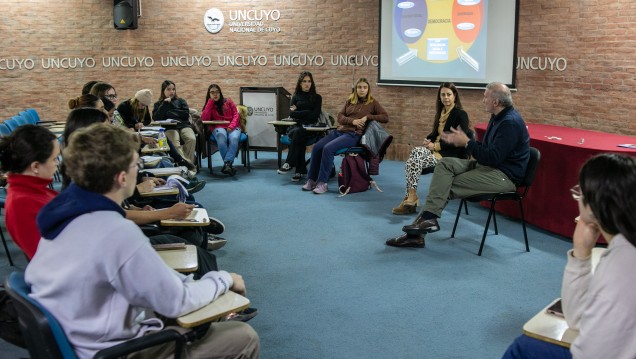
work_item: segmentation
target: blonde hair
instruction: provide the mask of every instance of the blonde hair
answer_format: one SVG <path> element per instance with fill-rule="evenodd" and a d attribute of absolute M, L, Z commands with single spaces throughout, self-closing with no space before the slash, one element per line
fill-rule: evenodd
<path fill-rule="evenodd" d="M 351 95 L 349 96 L 348 101 L 351 104 L 358 104 L 357 86 L 361 83 L 363 82 L 367 84 L 368 88 L 366 99 L 364 102 L 364 105 L 367 105 L 373 102 L 373 98 L 371 95 L 371 88 L 369 82 L 366 78 L 359 78 L 356 82 Z"/>

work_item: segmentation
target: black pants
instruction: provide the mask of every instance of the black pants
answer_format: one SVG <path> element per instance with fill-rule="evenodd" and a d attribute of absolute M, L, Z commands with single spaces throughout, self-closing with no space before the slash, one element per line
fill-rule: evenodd
<path fill-rule="evenodd" d="M 296 168 L 295 173 L 306 174 L 307 172 L 305 156 L 306 150 L 306 143 L 317 135 L 307 131 L 301 126 L 293 126 L 287 133 L 290 139 L 291 143 L 289 147 L 287 158 L 285 162 L 289 164 L 292 167 Z"/>
<path fill-rule="evenodd" d="M 213 254 L 204 249 L 197 246 L 196 248 L 197 252 L 198 268 L 194 273 L 194 278 L 198 279 L 206 273 L 210 271 L 218 271 L 217 263 L 216 258 Z M 167 234 L 163 234 L 149 237 L 151 244 L 158 244 L 181 243 L 188 243 L 187 241 L 179 237 Z"/>

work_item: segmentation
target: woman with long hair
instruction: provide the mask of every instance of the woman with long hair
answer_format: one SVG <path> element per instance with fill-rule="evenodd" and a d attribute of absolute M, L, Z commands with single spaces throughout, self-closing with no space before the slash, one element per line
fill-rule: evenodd
<path fill-rule="evenodd" d="M 303 71 L 299 75 L 294 93 L 291 99 L 290 112 L 290 117 L 297 123 L 288 129 L 287 134 L 291 141 L 288 151 L 287 158 L 282 166 L 278 171 L 279 174 L 285 174 L 295 167 L 295 175 L 290 179 L 294 182 L 300 181 L 306 175 L 307 171 L 305 158 L 306 144 L 311 137 L 317 135 L 314 133 L 308 133 L 304 127 L 316 123 L 321 114 L 322 98 L 317 92 L 313 76 L 310 71 Z"/>
<path fill-rule="evenodd" d="M 138 130 L 151 123 L 151 115 L 148 107 L 152 104 L 152 92 L 148 89 L 143 89 L 138 91 L 137 91 L 134 97 L 120 103 L 117 107 L 117 112 L 121 117 L 122 125 L 135 130 Z"/>
<path fill-rule="evenodd" d="M 223 124 L 211 126 L 212 132 L 217 144 L 219 151 L 224 162 L 221 172 L 233 176 L 236 174 L 233 163 L 238 151 L 238 146 L 241 134 L 240 119 L 237 107 L 231 98 L 225 98 L 219 85 L 215 84 L 211 84 L 208 88 L 205 103 L 201 116 L 201 121 L 226 121 L 230 123 L 226 125 Z"/>
<path fill-rule="evenodd" d="M 166 130 L 166 135 L 175 146 L 182 156 L 190 161 L 194 161 L 194 156 L 196 145 L 196 136 L 190 124 L 190 116 L 189 107 L 185 99 L 181 98 L 177 95 L 176 87 L 175 83 L 169 80 L 166 80 L 162 82 L 159 100 L 154 104 L 153 113 L 153 119 L 156 121 L 162 121 L 170 119 L 178 121 L 174 125 L 170 125 Z"/>
<path fill-rule="evenodd" d="M 386 111 L 371 94 L 369 81 L 365 78 L 361 78 L 356 81 L 354 89 L 337 117 L 338 127 L 315 144 L 312 151 L 308 179 L 302 189 L 304 191 L 312 191 L 316 194 L 322 194 L 328 191 L 327 183 L 333 164 L 334 155 L 336 151 L 345 148 L 356 146 L 365 130 L 368 121 L 377 121 L 383 123 L 387 123 L 389 119 Z"/>
<path fill-rule="evenodd" d="M 435 167 L 438 160 L 444 157 L 457 157 L 462 158 L 466 157 L 465 149 L 461 147 L 456 147 L 441 140 L 441 134 L 450 131 L 450 128 L 460 129 L 470 137 L 469 120 L 467 113 L 463 110 L 457 88 L 453 83 L 445 82 L 439 86 L 436 98 L 436 112 L 432 132 L 426 136 L 421 146 L 417 146 L 413 148 L 405 165 L 406 192 L 402 202 L 396 207 L 391 212 L 398 215 L 416 212 L 419 201 L 417 194 L 417 188 L 420 176 L 424 169 Z"/>

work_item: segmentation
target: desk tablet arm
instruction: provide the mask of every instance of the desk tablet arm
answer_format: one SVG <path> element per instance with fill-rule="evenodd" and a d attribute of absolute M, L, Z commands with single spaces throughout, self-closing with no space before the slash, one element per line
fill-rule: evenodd
<path fill-rule="evenodd" d="M 176 359 L 180 358 L 183 347 L 187 340 L 186 335 L 183 335 L 172 329 L 167 329 L 130 340 L 115 346 L 101 350 L 94 355 L 94 359 L 103 359 L 118 358 L 126 355 L 135 352 L 161 344 L 171 342 L 175 342 L 174 358 Z"/>

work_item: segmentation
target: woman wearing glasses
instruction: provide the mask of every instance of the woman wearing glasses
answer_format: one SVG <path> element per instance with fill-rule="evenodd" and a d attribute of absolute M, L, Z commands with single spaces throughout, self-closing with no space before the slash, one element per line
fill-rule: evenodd
<path fill-rule="evenodd" d="M 224 162 L 221 172 L 233 176 L 237 173 L 232 164 L 238 151 L 238 146 L 241 134 L 240 121 L 238 110 L 231 98 L 225 98 L 219 85 L 215 84 L 211 84 L 208 89 L 206 96 L 205 103 L 201 116 L 201 121 L 225 121 L 230 124 L 212 125 L 212 134 L 216 141 L 219 151 Z"/>
<path fill-rule="evenodd" d="M 636 358 L 636 289 L 633 277 L 633 268 L 636 261 L 636 158 L 617 154 L 601 154 L 587 161 L 581 169 L 578 185 L 571 189 L 572 195 L 577 202 L 580 213 L 572 240 L 574 248 L 568 251 L 561 292 L 564 316 L 570 328 L 579 330 L 579 334 L 569 349 L 522 335 L 515 340 L 504 355 L 505 358 Z M 592 273 L 591 253 L 600 235 L 609 243 L 606 251 L 602 254 L 594 273 Z"/>
<path fill-rule="evenodd" d="M 118 97 L 116 91 L 114 87 L 108 83 L 102 82 L 97 82 L 92 86 L 90 90 L 90 94 L 94 95 L 101 98 L 104 97 L 108 99 L 116 105 L 117 105 L 118 101 Z"/>

